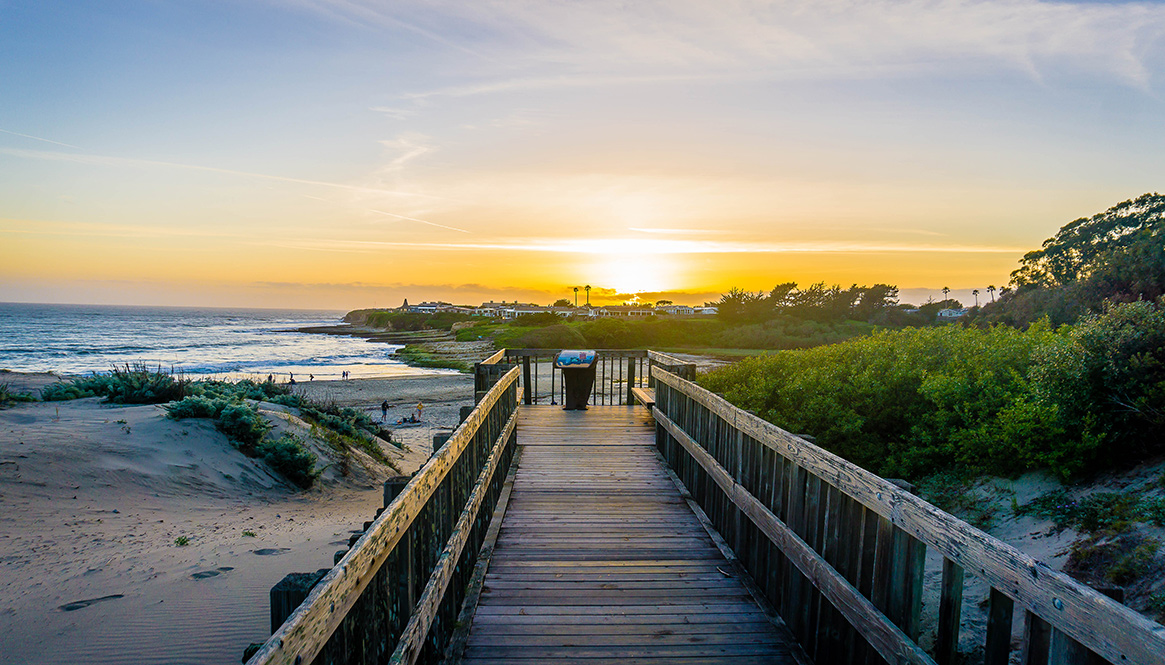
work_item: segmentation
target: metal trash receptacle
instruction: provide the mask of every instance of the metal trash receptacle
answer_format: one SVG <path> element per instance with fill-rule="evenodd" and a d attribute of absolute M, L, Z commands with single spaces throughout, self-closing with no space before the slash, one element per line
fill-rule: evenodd
<path fill-rule="evenodd" d="M 555 366 L 562 371 L 565 395 L 563 409 L 568 410 L 586 410 L 595 379 L 597 366 L 596 362 L 597 354 L 594 350 L 561 350 L 555 358 Z"/>

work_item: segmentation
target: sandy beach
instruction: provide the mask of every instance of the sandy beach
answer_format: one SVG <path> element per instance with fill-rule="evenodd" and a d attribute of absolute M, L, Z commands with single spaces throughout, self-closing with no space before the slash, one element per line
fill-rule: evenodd
<path fill-rule="evenodd" d="M 344 477 L 331 465 L 311 490 L 299 490 L 257 460 L 245 457 L 207 420 L 171 421 L 160 406 L 115 406 L 92 398 L 63 402 L 22 403 L 0 411 L 0 636 L 0 663 L 237 663 L 247 643 L 263 641 L 270 635 L 268 591 L 286 574 L 331 567 L 334 555 L 382 504 L 382 480 L 396 472 L 362 459 Z M 385 447 L 398 470 L 408 474 L 429 458 L 432 434 L 455 428 L 461 405 L 472 404 L 472 376 L 442 375 L 302 383 L 295 389 L 306 396 L 377 412 L 382 400 L 390 402 L 389 422 L 414 412 L 417 402 L 424 402 L 422 425 L 394 430 L 393 438 L 406 448 Z M 0 379 L 16 391 L 36 391 L 56 376 L 4 373 Z M 303 426 L 274 405 L 260 405 L 278 431 Z"/>

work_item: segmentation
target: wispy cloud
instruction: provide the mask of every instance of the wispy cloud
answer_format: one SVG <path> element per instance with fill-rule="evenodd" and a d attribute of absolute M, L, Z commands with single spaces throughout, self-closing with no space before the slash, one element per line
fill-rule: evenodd
<path fill-rule="evenodd" d="M 285 247 L 323 251 L 373 251 L 379 248 L 409 249 L 443 251 L 494 251 L 633 256 L 646 255 L 822 253 L 895 253 L 1012 254 L 1025 252 L 1026 248 L 967 245 L 927 245 L 852 242 L 805 242 L 799 243 L 761 242 L 730 242 L 675 240 L 646 240 L 630 238 L 599 238 L 564 240 L 534 238 L 519 240 L 467 243 L 413 242 L 362 240 L 341 240 L 318 238 L 281 242 Z"/>
<path fill-rule="evenodd" d="M 1004 67 L 1039 81 L 1051 74 L 1068 71 L 1114 78 L 1134 87 L 1147 88 L 1160 71 L 1160 42 L 1165 33 L 1165 6 L 1148 3 L 1072 3 L 1031 0 L 923 0 L 915 3 L 890 0 L 740 0 L 711 3 L 701 0 L 600 0 L 584 3 L 548 2 L 544 0 L 494 0 L 468 4 L 451 0 L 391 3 L 395 12 L 423 15 L 429 24 L 461 27 L 476 52 L 489 53 L 494 59 L 469 74 L 478 80 L 408 93 L 404 98 L 459 97 L 525 90 L 732 78 L 829 79 L 924 73 L 948 76 L 956 72 L 982 72 Z M 381 2 L 327 3 L 371 11 Z"/>
<path fill-rule="evenodd" d="M 70 144 L 31 135 L 12 131 L 0 129 L 0 133 L 7 134 L 46 143 L 57 145 L 70 148 L 81 149 L 77 146 Z"/>
<path fill-rule="evenodd" d="M 348 184 L 243 171 L 216 167 L 136 158 L 8 148 L 0 147 L 0 153 L 22 158 L 52 161 L 68 162 L 96 166 L 147 168 L 166 168 L 198 171 L 287 183 L 307 185 L 382 195 L 403 196 L 407 197 L 428 196 L 412 191 L 391 190 Z"/>

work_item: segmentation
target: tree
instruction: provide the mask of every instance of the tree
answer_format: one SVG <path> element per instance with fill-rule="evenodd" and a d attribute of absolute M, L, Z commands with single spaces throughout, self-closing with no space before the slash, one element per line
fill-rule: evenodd
<path fill-rule="evenodd" d="M 656 301 L 655 305 L 658 307 L 675 304 L 672 301 L 664 299 Z"/>
<path fill-rule="evenodd" d="M 579 287 L 575 286 L 574 288 L 573 286 L 574 298 L 574 304 L 576 308 L 577 306 L 577 295 L 579 291 Z"/>
<path fill-rule="evenodd" d="M 994 294 L 997 288 L 993 285 L 989 285 L 986 290 L 991 296 L 992 302 L 995 302 Z"/>
<path fill-rule="evenodd" d="M 571 307 L 571 302 L 566 299 L 557 299 L 550 307 Z"/>
<path fill-rule="evenodd" d="M 591 285 L 585 285 L 584 289 L 586 293 L 586 303 L 588 307 L 590 306 L 589 299 L 589 293 L 591 289 Z"/>
<path fill-rule="evenodd" d="M 972 293 L 975 299 L 975 307 L 979 307 L 979 303 L 978 299 L 979 293 L 980 293 L 978 289 L 973 289 Z"/>
<path fill-rule="evenodd" d="M 949 287 L 944 286 L 941 290 L 944 296 L 944 300 L 947 300 L 949 295 L 950 289 Z"/>
<path fill-rule="evenodd" d="M 1118 204 L 1089 218 L 1080 218 L 1062 227 L 1055 236 L 1044 241 L 1042 248 L 1027 253 L 1021 261 L 1020 267 L 1011 273 L 1012 281 L 1017 287 L 1056 286 L 1066 284 L 1088 276 L 1105 262 L 1114 252 L 1143 242 L 1147 235 L 1157 242 L 1165 242 L 1165 196 L 1153 192 Z"/>

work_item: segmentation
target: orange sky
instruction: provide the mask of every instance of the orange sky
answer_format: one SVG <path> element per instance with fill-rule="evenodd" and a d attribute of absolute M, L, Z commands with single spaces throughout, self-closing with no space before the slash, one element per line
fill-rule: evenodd
<path fill-rule="evenodd" d="M 293 3 L 144 5 L 59 13 L 32 7 L 2 10 L 0 67 L 9 103 L 0 106 L 0 301 L 257 306 L 349 309 L 433 298 L 471 304 L 494 298 L 550 303 L 589 283 L 597 302 L 621 301 L 625 293 L 699 304 L 733 287 L 764 290 L 784 281 L 898 285 L 907 301 L 918 302 L 947 286 L 968 303 L 970 289 L 1004 285 L 1019 258 L 1066 223 L 1158 187 L 1165 173 L 1160 76 L 1165 9 L 1154 5 L 983 1 L 929 5 L 744 1 L 725 8 L 702 2 L 568 3 L 339 2 L 308 0 Z"/>

